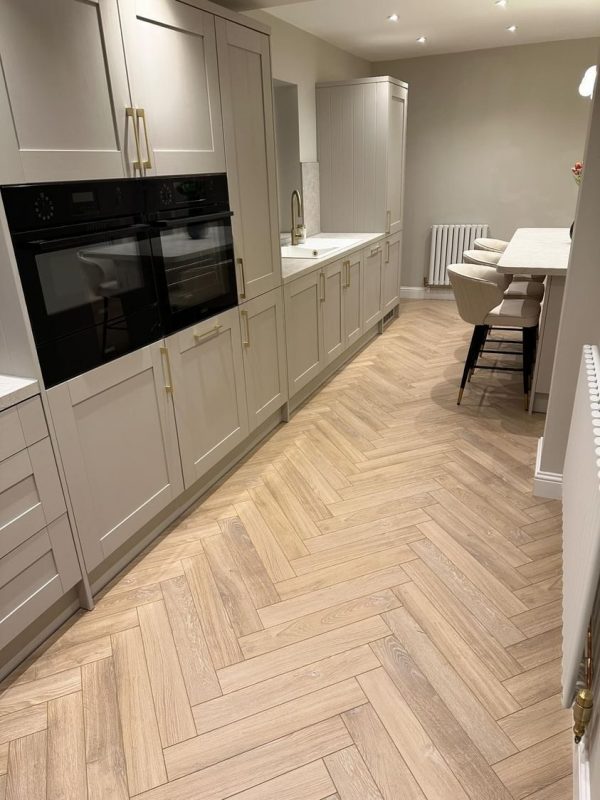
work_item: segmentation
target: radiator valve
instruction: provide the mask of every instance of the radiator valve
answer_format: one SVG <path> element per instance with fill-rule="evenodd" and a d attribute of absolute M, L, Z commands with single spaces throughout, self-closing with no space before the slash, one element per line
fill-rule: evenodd
<path fill-rule="evenodd" d="M 587 726 L 591 718 L 593 705 L 593 694 L 591 689 L 587 688 L 578 690 L 573 707 L 574 724 L 573 731 L 576 743 L 578 744 L 584 736 Z"/>

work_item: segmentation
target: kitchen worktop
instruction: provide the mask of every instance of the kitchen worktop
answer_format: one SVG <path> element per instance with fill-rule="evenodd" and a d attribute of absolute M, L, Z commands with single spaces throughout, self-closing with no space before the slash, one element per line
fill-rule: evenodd
<path fill-rule="evenodd" d="M 0 374 L 0 412 L 39 393 L 39 386 L 37 380 L 29 378 L 25 378 L 3 375 Z"/>
<path fill-rule="evenodd" d="M 561 276 L 566 275 L 571 246 L 571 242 L 568 228 L 521 228 L 516 231 L 507 248 L 501 258 L 497 267 L 499 272 L 513 273 L 518 270 L 523 270 L 528 274 L 533 274 Z"/>
<path fill-rule="evenodd" d="M 284 284 L 304 275 L 312 272 L 362 249 L 367 245 L 383 239 L 387 235 L 383 233 L 321 233 L 310 237 L 312 238 L 335 239 L 346 239 L 355 243 L 351 245 L 317 259 L 282 258 L 282 275 Z"/>

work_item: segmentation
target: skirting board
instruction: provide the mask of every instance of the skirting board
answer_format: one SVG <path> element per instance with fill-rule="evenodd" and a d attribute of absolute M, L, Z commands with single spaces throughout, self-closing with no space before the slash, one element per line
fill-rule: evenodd
<path fill-rule="evenodd" d="M 453 292 L 450 288 L 438 287 L 433 287 L 405 286 L 400 288 L 400 298 L 416 300 L 453 300 L 454 296 Z"/>
<path fill-rule="evenodd" d="M 538 441 L 536 459 L 534 479 L 534 489 L 533 494 L 537 497 L 542 497 L 550 499 L 562 499 L 562 474 L 548 472 L 541 470 L 541 459 L 543 447 L 543 437 L 540 437 Z"/>
<path fill-rule="evenodd" d="M 574 800 L 592 800 L 591 793 L 589 753 L 586 743 L 586 737 L 578 744 L 574 744 L 573 759 L 573 796 Z"/>

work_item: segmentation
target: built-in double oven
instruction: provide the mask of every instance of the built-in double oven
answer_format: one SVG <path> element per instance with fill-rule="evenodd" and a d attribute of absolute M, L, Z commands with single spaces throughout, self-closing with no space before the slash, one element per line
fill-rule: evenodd
<path fill-rule="evenodd" d="M 43 376 L 47 388 L 98 366 L 235 305 L 238 301 L 226 175 L 211 175 L 10 186 L 2 187 L 2 197 Z"/>

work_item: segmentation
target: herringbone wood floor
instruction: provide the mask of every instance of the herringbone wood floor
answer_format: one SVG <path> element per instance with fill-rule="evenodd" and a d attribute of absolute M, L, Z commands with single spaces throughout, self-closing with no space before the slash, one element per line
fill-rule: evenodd
<path fill-rule="evenodd" d="M 562 800 L 570 797 L 570 719 L 559 703 L 561 521 L 558 504 L 531 497 L 534 450 L 544 420 L 523 413 L 519 378 L 476 373 L 461 408 L 455 406 L 456 387 L 470 331 L 458 319 L 452 302 L 406 302 L 398 320 L 262 446 L 204 502 L 171 530 L 105 593 L 92 613 L 83 613 L 27 664 L 0 697 L 0 797 L 9 800 L 123 800 L 132 796 L 145 800 L 460 800 Z"/>

